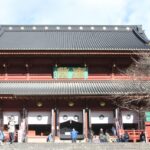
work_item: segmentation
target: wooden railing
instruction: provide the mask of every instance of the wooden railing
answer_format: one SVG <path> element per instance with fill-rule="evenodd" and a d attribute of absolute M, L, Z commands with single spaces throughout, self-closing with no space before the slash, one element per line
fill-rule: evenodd
<path fill-rule="evenodd" d="M 119 131 L 122 136 L 126 131 L 128 133 L 129 137 L 129 141 L 131 141 L 135 142 L 140 141 L 140 135 L 143 131 L 144 133 L 144 130 L 121 130 Z"/>

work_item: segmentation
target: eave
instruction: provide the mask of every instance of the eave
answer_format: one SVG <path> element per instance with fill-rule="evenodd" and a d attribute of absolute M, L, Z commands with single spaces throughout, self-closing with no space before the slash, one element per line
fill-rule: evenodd
<path fill-rule="evenodd" d="M 90 55 L 88 56 L 97 55 L 95 56 L 100 55 L 136 55 L 143 54 L 148 52 L 149 54 L 150 50 L 150 49 L 116 49 L 118 50 L 114 49 L 106 50 L 107 49 L 99 50 L 83 50 L 85 51 L 81 50 L 46 50 L 46 51 L 42 49 L 40 50 L 0 50 L 0 56 L 14 55 L 17 56 L 24 55 L 22 56 L 29 55 L 44 55 L 48 56 L 46 55 L 53 56 L 66 56 L 77 55 L 79 56 Z"/>

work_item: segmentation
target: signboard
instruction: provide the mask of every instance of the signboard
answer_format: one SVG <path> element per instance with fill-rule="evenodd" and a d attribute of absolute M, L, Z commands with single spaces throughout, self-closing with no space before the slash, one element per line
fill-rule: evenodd
<path fill-rule="evenodd" d="M 55 79 L 59 79 L 63 78 L 61 79 L 66 78 L 64 79 L 68 78 L 66 79 L 78 78 L 82 78 L 87 79 L 88 77 L 88 68 L 86 67 L 54 67 L 53 72 L 53 76 Z"/>
<path fill-rule="evenodd" d="M 146 122 L 150 122 L 150 112 L 145 112 Z"/>

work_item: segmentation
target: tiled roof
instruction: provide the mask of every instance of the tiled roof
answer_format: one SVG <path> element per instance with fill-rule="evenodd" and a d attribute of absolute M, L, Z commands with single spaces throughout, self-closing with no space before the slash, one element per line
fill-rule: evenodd
<path fill-rule="evenodd" d="M 51 81 L 0 81 L 0 95 L 50 95 L 102 95 L 121 94 L 130 94 L 150 92 L 150 81 L 142 81 L 116 80 L 53 80 Z"/>
<path fill-rule="evenodd" d="M 18 26 L 20 25 L 2 25 L 0 28 L 0 50 L 141 50 L 146 49 L 150 50 L 150 46 L 148 46 L 149 41 L 145 35 L 141 27 L 136 25 L 132 26 L 91 26 L 85 25 L 87 26 L 79 25 L 59 25 L 61 26 L 48 25 L 34 26 L 24 25 Z"/>

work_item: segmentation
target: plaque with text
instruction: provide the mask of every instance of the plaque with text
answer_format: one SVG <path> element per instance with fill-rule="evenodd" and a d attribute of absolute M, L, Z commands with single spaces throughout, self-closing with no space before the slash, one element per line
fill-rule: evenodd
<path fill-rule="evenodd" d="M 83 79 L 81 78 L 85 79 L 88 78 L 88 68 L 86 67 L 54 67 L 53 74 L 54 78 L 57 79 L 71 79 L 73 78 L 76 79 L 74 78 L 81 79 L 79 78 Z"/>

